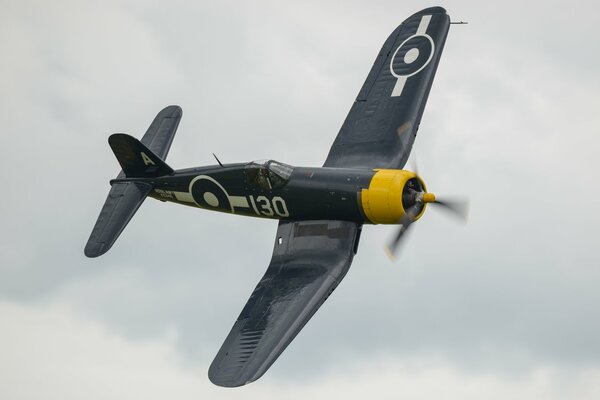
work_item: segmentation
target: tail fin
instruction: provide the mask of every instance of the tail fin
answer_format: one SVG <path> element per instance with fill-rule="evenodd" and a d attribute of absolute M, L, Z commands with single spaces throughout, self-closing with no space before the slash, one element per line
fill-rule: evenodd
<path fill-rule="evenodd" d="M 123 170 L 116 178 L 151 178 L 170 174 L 174 171 L 164 162 L 183 112 L 179 106 L 169 106 L 160 111 L 148 129 L 141 142 L 131 136 L 123 134 L 115 134 L 109 137 L 109 143 Z M 89 257 L 97 257 L 105 253 L 109 250 L 153 188 L 149 183 L 137 181 L 118 181 L 112 183 L 112 187 L 105 202 L 84 250 L 85 255 Z"/>
<path fill-rule="evenodd" d="M 108 140 L 109 144 L 121 166 L 126 177 L 131 178 L 148 178 L 166 175 L 173 173 L 173 169 L 166 164 L 161 158 L 156 155 L 136 138 L 128 135 L 120 133 L 111 135 Z"/>

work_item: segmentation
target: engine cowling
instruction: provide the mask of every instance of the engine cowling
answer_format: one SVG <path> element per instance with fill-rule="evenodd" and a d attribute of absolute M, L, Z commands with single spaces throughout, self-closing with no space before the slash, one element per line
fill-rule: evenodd
<path fill-rule="evenodd" d="M 368 220 L 375 224 L 397 224 L 410 212 L 411 219 L 415 221 L 423 215 L 427 203 L 435 201 L 435 195 L 427 193 L 425 185 L 421 178 L 416 173 L 405 170 L 378 169 L 370 182 L 368 188 L 361 191 L 361 203 L 363 211 Z"/>

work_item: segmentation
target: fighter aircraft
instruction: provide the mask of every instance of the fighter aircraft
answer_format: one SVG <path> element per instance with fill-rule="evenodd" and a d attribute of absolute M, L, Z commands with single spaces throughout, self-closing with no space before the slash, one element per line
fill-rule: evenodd
<path fill-rule="evenodd" d="M 391 33 L 379 53 L 331 148 L 323 167 L 296 167 L 272 160 L 232 164 L 220 164 L 175 171 L 164 162 L 182 115 L 180 106 L 168 106 L 158 114 L 140 141 L 125 134 L 113 134 L 107 140 L 123 170 L 110 182 L 112 186 L 85 248 L 85 256 L 98 257 L 109 250 L 146 197 L 214 211 L 279 220 L 271 263 L 241 312 L 209 368 L 209 378 L 214 384 L 229 387 L 240 386 L 256 380 L 264 374 L 343 279 L 357 251 L 362 224 L 398 224 L 398 232 L 388 246 L 388 251 L 393 254 L 407 229 L 422 216 L 428 204 L 437 204 L 460 215 L 462 211 L 458 204 L 441 201 L 427 191 L 424 182 L 417 173 L 402 169 L 410 153 L 450 26 L 450 18 L 442 7 L 432 7 L 418 12 L 407 19 Z"/>

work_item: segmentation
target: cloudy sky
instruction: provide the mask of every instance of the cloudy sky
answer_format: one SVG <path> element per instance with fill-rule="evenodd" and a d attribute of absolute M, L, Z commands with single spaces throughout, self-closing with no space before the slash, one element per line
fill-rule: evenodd
<path fill-rule="evenodd" d="M 167 161 L 174 169 L 213 163 L 212 151 L 226 163 L 271 157 L 295 165 L 320 166 L 384 39 L 406 17 L 430 4 L 414 1 L 193 2 L 107 1 L 3 1 L 0 16 L 0 114 L 4 149 L 0 164 L 4 192 L 0 201 L 0 399 L 73 399 L 324 398 L 497 399 L 596 399 L 600 397 L 600 277 L 597 227 L 600 223 L 600 112 L 599 31 L 597 2 L 456 1 L 443 3 L 452 19 L 470 22 L 451 29 L 414 148 L 424 180 L 435 194 L 466 195 L 472 200 L 469 222 L 464 226 L 431 209 L 418 223 L 395 264 L 386 259 L 381 247 L 394 231 L 392 227 L 365 227 L 359 252 L 344 282 L 261 380 L 234 390 L 216 387 L 207 380 L 207 368 L 270 260 L 276 223 L 203 211 L 147 200 L 110 252 L 95 260 L 85 258 L 82 250 L 119 166 L 106 142 L 109 133 L 124 132 L 141 137 L 157 111 L 169 104 L 181 104 L 185 113 Z"/>

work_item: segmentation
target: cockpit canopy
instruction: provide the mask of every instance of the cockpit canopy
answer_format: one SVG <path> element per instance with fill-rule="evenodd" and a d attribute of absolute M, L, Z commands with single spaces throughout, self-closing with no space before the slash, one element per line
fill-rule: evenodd
<path fill-rule="evenodd" d="M 269 190 L 282 187 L 287 183 L 293 171 L 293 167 L 283 163 L 273 160 L 258 160 L 248 164 L 246 168 L 246 176 L 249 184 L 259 187 L 265 190 Z"/>

